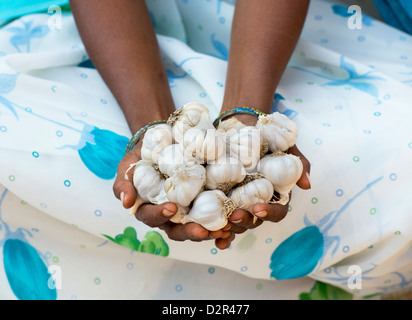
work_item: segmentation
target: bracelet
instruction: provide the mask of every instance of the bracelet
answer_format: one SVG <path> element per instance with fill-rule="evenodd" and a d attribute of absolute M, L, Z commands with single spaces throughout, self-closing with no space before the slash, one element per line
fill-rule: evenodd
<path fill-rule="evenodd" d="M 140 140 L 143 134 L 150 128 L 159 124 L 167 123 L 167 121 L 165 120 L 160 120 L 158 121 L 154 121 L 144 126 L 133 135 L 129 141 L 129 142 L 126 148 L 125 154 L 128 154 L 137 144 Z"/>
<path fill-rule="evenodd" d="M 261 115 L 266 115 L 265 113 L 261 111 L 254 108 L 248 107 L 237 107 L 239 108 L 234 108 L 227 111 L 222 112 L 214 121 L 213 124 L 216 128 L 216 126 L 219 122 L 220 121 L 229 116 L 236 114 L 247 114 L 254 115 L 258 117 Z"/>

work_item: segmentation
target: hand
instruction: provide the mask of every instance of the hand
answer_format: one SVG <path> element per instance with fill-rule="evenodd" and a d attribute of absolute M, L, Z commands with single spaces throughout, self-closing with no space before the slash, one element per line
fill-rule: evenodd
<path fill-rule="evenodd" d="M 158 205 L 148 204 L 141 205 L 134 216 L 140 221 L 151 227 L 164 230 L 170 239 L 178 241 L 183 241 L 187 240 L 196 241 L 215 239 L 215 245 L 220 249 L 225 249 L 229 247 L 234 238 L 234 233 L 230 231 L 220 230 L 211 232 L 200 225 L 195 223 L 189 223 L 184 225 L 172 223 L 169 219 L 177 213 L 177 206 L 173 203 L 169 202 Z M 116 197 L 122 201 L 122 205 L 129 210 L 134 204 L 137 197 L 137 192 L 133 184 L 133 170 L 129 170 L 127 173 L 129 179 L 125 179 L 125 175 L 130 166 L 141 159 L 141 142 L 125 156 L 119 164 L 116 178 L 113 186 L 113 190 Z"/>
<path fill-rule="evenodd" d="M 276 204 L 256 204 L 253 208 L 251 213 L 241 209 L 236 209 L 229 217 L 230 224 L 225 228 L 237 234 L 242 233 L 249 229 L 255 228 L 260 225 L 265 221 L 278 222 L 285 218 L 288 212 L 290 199 L 291 199 L 291 194 L 290 194 L 288 203 L 284 205 Z M 299 150 L 297 146 L 293 146 L 286 152 L 299 157 L 301 159 L 303 166 L 303 171 L 301 177 L 297 182 L 297 186 L 306 190 L 311 188 L 309 176 L 310 172 L 310 163 L 306 158 Z M 252 126 L 256 124 L 257 120 L 256 116 L 242 114 L 234 116 L 244 124 Z"/>

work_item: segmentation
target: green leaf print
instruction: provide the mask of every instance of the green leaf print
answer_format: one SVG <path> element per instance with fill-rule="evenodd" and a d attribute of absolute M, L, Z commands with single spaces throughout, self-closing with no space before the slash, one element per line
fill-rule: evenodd
<path fill-rule="evenodd" d="M 310 292 L 304 292 L 299 295 L 299 300 L 352 300 L 353 295 L 339 288 L 326 283 L 320 282 L 318 280 L 312 288 Z"/>
<path fill-rule="evenodd" d="M 113 238 L 107 235 L 103 235 L 109 240 L 127 248 L 136 251 L 158 255 L 163 256 L 168 256 L 169 252 L 169 248 L 167 244 L 159 233 L 154 231 L 150 231 L 145 234 L 145 238 L 141 243 L 138 239 L 136 230 L 132 227 L 128 227 L 124 229 L 124 233 L 118 235 Z"/>

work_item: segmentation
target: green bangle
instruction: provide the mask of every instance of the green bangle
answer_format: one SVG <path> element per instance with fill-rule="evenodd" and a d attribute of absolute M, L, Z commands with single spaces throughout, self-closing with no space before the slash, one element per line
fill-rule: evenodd
<path fill-rule="evenodd" d="M 234 108 L 227 111 L 222 112 L 218 117 L 214 120 L 213 125 L 216 127 L 220 121 L 229 116 L 236 114 L 247 114 L 254 115 L 258 117 L 261 115 L 266 115 L 265 113 L 261 111 L 254 108 L 248 107 L 237 107 L 239 108 Z"/>
<path fill-rule="evenodd" d="M 128 154 L 137 144 L 140 140 L 142 136 L 147 130 L 156 125 L 161 124 L 167 123 L 167 120 L 161 120 L 157 121 L 151 122 L 150 123 L 144 126 L 133 135 L 129 141 L 128 145 L 127 145 L 125 154 Z"/>

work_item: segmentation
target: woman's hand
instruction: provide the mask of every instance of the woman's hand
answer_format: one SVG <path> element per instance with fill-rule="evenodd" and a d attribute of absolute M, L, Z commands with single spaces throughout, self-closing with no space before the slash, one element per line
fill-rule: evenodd
<path fill-rule="evenodd" d="M 215 239 L 216 246 L 220 249 L 225 249 L 229 247 L 234 238 L 234 233 L 230 231 L 220 230 L 211 232 L 200 225 L 195 223 L 189 223 L 184 225 L 171 222 L 170 218 L 174 216 L 178 209 L 175 203 L 168 202 L 158 205 L 148 204 L 144 204 L 140 206 L 135 214 L 137 219 L 150 227 L 156 227 L 166 232 L 170 239 L 178 241 L 183 241 L 187 240 L 196 241 Z M 125 208 L 130 209 L 135 203 L 137 196 L 137 192 L 133 184 L 133 169 L 127 171 L 131 165 L 135 163 L 141 159 L 140 151 L 141 149 L 141 141 L 137 146 L 128 153 L 118 165 L 118 172 L 113 187 L 114 194 L 120 200 Z M 125 178 L 126 171 L 128 179 Z"/>

